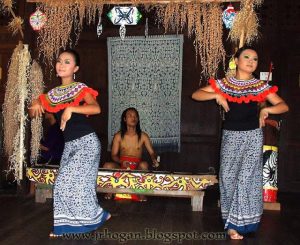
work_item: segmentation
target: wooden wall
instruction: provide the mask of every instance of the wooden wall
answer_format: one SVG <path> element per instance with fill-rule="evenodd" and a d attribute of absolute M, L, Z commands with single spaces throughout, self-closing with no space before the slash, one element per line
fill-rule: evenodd
<path fill-rule="evenodd" d="M 261 36 L 257 45 L 260 60 L 259 71 L 268 71 L 270 62 L 274 63 L 275 68 L 273 76 L 274 83 L 280 87 L 280 94 L 286 99 L 292 111 L 284 117 L 280 141 L 280 188 L 285 191 L 300 191 L 300 166 L 296 164 L 299 159 L 300 135 L 299 131 L 300 115 L 297 109 L 299 102 L 299 63 L 300 51 L 296 44 L 299 39 L 299 29 L 296 22 L 299 18 L 299 3 L 295 0 L 279 1 L 265 0 L 262 8 L 258 10 L 261 21 L 260 26 Z M 207 172 L 210 166 L 218 171 L 219 165 L 218 161 L 219 155 L 220 129 L 221 122 L 219 109 L 213 101 L 200 103 L 193 101 L 190 97 L 193 91 L 198 88 L 201 70 L 195 61 L 195 55 L 192 40 L 185 34 L 184 40 L 183 65 L 182 94 L 181 142 L 182 148 L 180 153 L 165 153 L 161 155 L 162 170 L 190 172 Z M 107 149 L 108 97 L 107 51 L 106 38 L 112 36 L 118 36 L 118 27 L 112 25 L 104 16 L 103 19 L 104 30 L 99 39 L 96 35 L 95 26 L 85 28 L 76 47 L 81 56 L 81 66 L 78 78 L 100 91 L 99 102 L 102 108 L 102 114 L 91 118 L 102 143 L 102 155 L 101 164 L 110 159 L 110 154 Z M 4 45 L 15 46 L 15 41 L 10 40 L 0 43 L 0 49 L 2 60 L 2 68 L 4 72 L 12 49 Z M 144 35 L 145 18 L 137 27 L 127 27 L 127 36 Z M 158 27 L 153 21 L 150 13 L 149 18 L 149 35 L 164 34 L 164 30 Z M 26 40 L 34 50 L 36 36 L 27 24 Z M 58 84 L 54 76 L 46 75 L 45 80 L 48 90 Z M 0 102 L 3 103 L 5 77 L 0 83 Z M 25 17 L 34 11 L 34 4 L 26 4 Z M 230 50 L 230 45 L 227 41 L 226 50 Z"/>
<path fill-rule="evenodd" d="M 277 53 L 278 65 L 278 76 L 282 82 L 281 87 L 282 96 L 286 99 L 290 109 L 289 113 L 284 117 L 280 143 L 279 168 L 279 186 L 281 191 L 300 192 L 300 109 L 300 42 L 300 28 L 299 24 L 300 16 L 300 2 L 289 0 L 277 5 L 278 10 L 277 15 L 278 20 L 277 31 L 278 46 L 274 48 L 274 52 Z"/>

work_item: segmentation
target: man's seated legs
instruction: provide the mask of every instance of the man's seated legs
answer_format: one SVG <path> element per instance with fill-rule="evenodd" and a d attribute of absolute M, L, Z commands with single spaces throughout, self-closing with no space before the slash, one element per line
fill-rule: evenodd
<path fill-rule="evenodd" d="M 120 169 L 120 165 L 114 162 L 106 162 L 105 164 L 104 162 L 103 168 L 110 169 Z"/>
<path fill-rule="evenodd" d="M 149 168 L 149 166 L 147 162 L 145 161 L 140 161 L 142 162 L 138 163 L 138 165 L 137 169 L 142 170 L 148 170 Z"/>
<path fill-rule="evenodd" d="M 113 162 L 108 162 L 104 163 L 103 168 L 108 169 L 128 169 L 135 170 L 133 169 L 144 170 L 148 170 L 149 166 L 147 162 L 146 161 L 142 161 L 135 164 L 136 165 L 131 164 L 127 161 L 125 162 L 123 162 L 120 164 Z M 112 199 L 113 195 L 112 193 L 106 193 L 104 197 L 106 199 Z M 147 199 L 145 196 L 141 195 L 139 197 L 140 202 L 141 201 L 147 201 Z M 131 163 L 133 163 L 132 161 Z"/>
<path fill-rule="evenodd" d="M 141 161 L 138 165 L 138 169 L 141 170 L 148 170 L 149 166 L 147 162 L 145 161 Z M 140 201 L 147 201 L 147 197 L 143 195 L 140 195 L 139 197 Z"/>

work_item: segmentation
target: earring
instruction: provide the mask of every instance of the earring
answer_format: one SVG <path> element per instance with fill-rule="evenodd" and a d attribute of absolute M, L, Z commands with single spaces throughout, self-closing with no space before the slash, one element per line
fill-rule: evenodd
<path fill-rule="evenodd" d="M 75 81 L 76 77 L 75 72 L 73 75 L 73 78 Z"/>
<path fill-rule="evenodd" d="M 59 77 L 58 73 L 57 75 L 56 73 L 56 77 Z"/>

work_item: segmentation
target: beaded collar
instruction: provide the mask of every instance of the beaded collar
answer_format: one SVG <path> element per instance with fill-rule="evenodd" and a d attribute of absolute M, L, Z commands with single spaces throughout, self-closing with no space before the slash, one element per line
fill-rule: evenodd
<path fill-rule="evenodd" d="M 61 110 L 66 108 L 68 106 L 78 106 L 79 104 L 83 99 L 86 93 L 90 93 L 95 99 L 98 94 L 99 93 L 86 85 L 87 84 L 77 82 L 73 82 L 72 84 L 66 85 L 56 87 L 50 90 L 47 94 L 43 94 L 39 97 L 43 106 L 47 111 L 52 112 L 57 112 Z"/>
<path fill-rule="evenodd" d="M 261 102 L 265 100 L 268 94 L 277 92 L 278 89 L 277 86 L 270 86 L 267 82 L 259 80 L 255 78 L 248 80 L 238 80 L 232 77 L 230 78 L 225 78 L 216 80 L 214 79 L 210 79 L 209 82 L 216 93 L 218 93 L 225 97 L 228 101 L 242 103 L 242 102 L 247 103 L 251 101 L 257 102 Z"/>

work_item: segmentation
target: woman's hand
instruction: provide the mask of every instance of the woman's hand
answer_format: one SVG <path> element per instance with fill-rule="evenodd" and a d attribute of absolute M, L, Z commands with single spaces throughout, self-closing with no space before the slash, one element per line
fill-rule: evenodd
<path fill-rule="evenodd" d="M 64 131 L 66 126 L 67 121 L 70 120 L 70 119 L 72 115 L 72 107 L 66 107 L 64 110 L 63 115 L 62 113 L 60 128 L 63 132 Z"/>
<path fill-rule="evenodd" d="M 266 108 L 264 108 L 260 111 L 259 120 L 259 127 L 261 128 L 265 126 L 265 119 L 267 119 L 269 115 L 267 106 Z"/>
<path fill-rule="evenodd" d="M 217 104 L 222 106 L 224 108 L 225 112 L 228 112 L 229 110 L 229 108 L 226 98 L 225 98 L 221 95 L 220 94 L 216 94 L 216 98 L 215 96 L 216 102 Z"/>
<path fill-rule="evenodd" d="M 41 117 L 43 114 L 45 112 L 43 107 L 39 99 L 36 99 L 35 101 L 34 99 L 31 105 L 28 109 L 29 109 L 29 113 L 30 117 Z"/>

